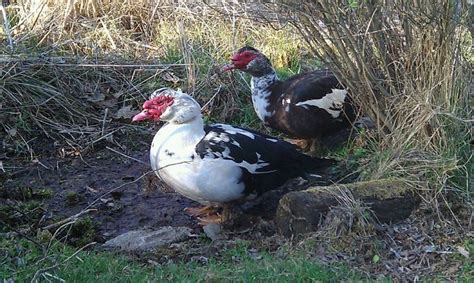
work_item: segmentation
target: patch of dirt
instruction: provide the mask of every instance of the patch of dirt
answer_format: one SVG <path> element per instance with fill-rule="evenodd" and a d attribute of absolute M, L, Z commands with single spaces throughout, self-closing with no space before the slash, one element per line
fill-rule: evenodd
<path fill-rule="evenodd" d="M 47 189 L 52 191 L 51 198 L 44 199 L 46 210 L 47 222 L 53 222 L 75 214 L 88 207 L 98 209 L 88 215 L 94 220 L 99 234 L 104 239 L 112 237 L 128 231 L 140 228 L 157 228 L 163 226 L 186 226 L 197 229 L 196 221 L 189 216 L 182 210 L 186 207 L 199 205 L 172 192 L 153 177 L 153 173 L 143 176 L 150 170 L 149 166 L 119 155 L 111 151 L 105 149 L 82 159 L 78 158 L 59 158 L 53 157 L 41 159 L 36 163 L 27 165 L 9 175 L 3 183 L 4 197 L 11 193 L 26 189 L 33 191 L 43 190 Z M 144 150 L 140 152 L 134 152 L 129 156 L 148 163 L 148 151 Z"/>
<path fill-rule="evenodd" d="M 85 156 L 62 157 L 52 145 L 42 147 L 41 157 L 33 162 L 26 163 L 7 158 L 4 162 L 3 166 L 16 166 L 16 171 L 3 175 L 3 193 L 0 193 L 0 203 L 24 191 L 33 192 L 48 191 L 50 197 L 42 199 L 46 211 L 42 226 L 68 217 L 88 208 L 98 209 L 87 215 L 94 220 L 98 236 L 95 240 L 102 242 L 117 235 L 136 229 L 153 229 L 165 226 L 187 226 L 200 233 L 201 228 L 197 225 L 197 221 L 182 210 L 187 207 L 199 207 L 199 204 L 176 193 L 169 187 L 158 179 L 153 172 L 150 172 L 147 136 L 143 138 L 138 137 L 139 142 L 133 145 L 133 151 L 126 152 L 126 156 L 120 155 L 124 151 L 119 147 L 98 147 L 94 150 L 89 150 Z M 245 212 L 239 211 L 233 223 L 233 230 L 241 230 L 248 229 L 262 219 L 270 222 L 262 232 L 268 236 L 275 233 L 272 221 L 280 198 L 289 191 L 306 189 L 310 184 L 325 184 L 315 180 L 309 182 L 300 178 L 288 182 L 285 186 L 265 194 L 255 202 L 243 205 Z M 348 169 L 337 169 L 327 173 L 334 182 L 346 174 Z"/>

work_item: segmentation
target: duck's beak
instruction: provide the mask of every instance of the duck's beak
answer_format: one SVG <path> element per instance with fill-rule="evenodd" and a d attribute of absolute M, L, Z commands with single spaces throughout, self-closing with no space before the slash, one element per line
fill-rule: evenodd
<path fill-rule="evenodd" d="M 223 72 L 229 71 L 234 69 L 236 68 L 235 65 L 231 64 L 227 64 L 229 65 L 225 65 L 222 69 Z"/>
<path fill-rule="evenodd" d="M 224 66 L 223 68 L 223 72 L 229 71 L 234 69 L 238 69 L 239 68 L 239 64 L 240 58 L 239 54 L 234 54 L 231 58 L 232 63 Z"/>
<path fill-rule="evenodd" d="M 147 110 L 143 110 L 143 111 L 135 115 L 132 119 L 133 122 L 142 121 L 147 120 L 151 118 L 151 116 L 148 112 Z"/>

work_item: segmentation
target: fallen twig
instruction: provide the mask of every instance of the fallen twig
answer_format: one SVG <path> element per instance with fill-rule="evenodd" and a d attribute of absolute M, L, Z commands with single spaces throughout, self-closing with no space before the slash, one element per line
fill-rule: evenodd
<path fill-rule="evenodd" d="M 202 110 L 213 101 L 214 98 L 219 94 L 222 87 L 222 85 L 219 85 L 218 89 L 217 90 L 213 95 L 201 108 L 201 110 Z"/>
<path fill-rule="evenodd" d="M 55 223 L 48 225 L 42 228 L 44 230 L 50 230 L 60 226 L 68 222 L 75 221 L 81 216 L 85 214 L 93 211 L 97 211 L 97 209 L 86 209 L 79 212 L 78 213 L 64 219 Z"/>
<path fill-rule="evenodd" d="M 0 219 L 0 222 L 2 222 L 2 224 L 7 225 L 13 232 L 4 233 L 0 234 L 0 235 L 8 237 L 13 237 L 20 236 L 24 237 L 39 246 L 41 247 L 43 246 L 36 241 L 28 236 L 27 234 L 31 232 L 31 228 L 20 229 L 20 230 L 14 228 L 9 225 L 8 225 Z M 97 211 L 97 209 L 85 209 L 76 214 L 73 215 L 57 222 L 46 226 L 39 229 L 44 230 L 50 230 L 60 226 L 68 222 L 75 221 L 81 216 L 92 211 Z"/>
<path fill-rule="evenodd" d="M 134 183 L 142 179 L 147 175 L 152 172 L 157 172 L 168 167 L 191 162 L 191 160 L 185 160 L 187 161 L 183 161 L 170 164 L 166 165 L 155 170 L 150 170 L 146 172 L 136 179 L 132 181 L 124 183 L 118 186 L 111 189 L 98 197 L 88 205 L 83 209 L 86 210 L 90 208 L 101 199 L 110 194 L 127 185 L 133 184 Z"/>
<path fill-rule="evenodd" d="M 82 247 L 77 250 L 70 256 L 60 263 L 56 263 L 51 266 L 37 270 L 34 275 L 31 281 L 32 282 L 39 282 L 38 277 L 44 273 L 52 269 L 56 268 L 61 265 L 64 264 L 83 250 L 88 247 L 97 243 L 95 242 L 91 242 Z M 65 281 L 60 281 L 63 282 Z"/>
<path fill-rule="evenodd" d="M 149 163 L 143 161 L 132 157 L 118 151 L 114 149 L 109 147 L 110 146 L 106 146 L 106 150 L 107 149 L 122 156 L 135 161 L 146 165 L 149 165 Z"/>

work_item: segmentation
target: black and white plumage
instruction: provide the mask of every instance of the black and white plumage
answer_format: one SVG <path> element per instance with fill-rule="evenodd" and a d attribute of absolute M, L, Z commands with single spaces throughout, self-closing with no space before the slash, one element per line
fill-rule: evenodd
<path fill-rule="evenodd" d="M 326 70 L 309 72 L 296 75 L 283 81 L 278 79 L 269 59 L 255 48 L 249 47 L 243 47 L 233 55 L 231 65 L 226 66 L 225 70 L 237 69 L 252 75 L 251 84 L 252 101 L 258 117 L 267 125 L 275 129 L 297 138 L 307 139 L 316 138 L 336 132 L 351 125 L 355 118 L 355 108 L 348 93 L 333 74 Z"/>
<path fill-rule="evenodd" d="M 153 140 L 150 152 L 151 167 L 161 179 L 179 193 L 204 205 L 211 206 L 218 206 L 254 195 L 276 188 L 289 179 L 310 173 L 317 174 L 332 164 L 332 160 L 313 158 L 298 152 L 294 145 L 254 131 L 223 124 L 204 126 L 199 104 L 190 96 L 182 92 L 169 89 L 161 89 L 152 94 L 151 99 L 145 102 L 143 111 L 134 117 L 133 121 L 148 120 L 161 120 L 167 122 L 156 134 Z"/>

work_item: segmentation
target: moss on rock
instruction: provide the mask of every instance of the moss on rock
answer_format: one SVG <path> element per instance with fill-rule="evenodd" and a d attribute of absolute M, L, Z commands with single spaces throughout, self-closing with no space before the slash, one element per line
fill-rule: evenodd
<path fill-rule="evenodd" d="M 293 236 L 316 230 L 325 218 L 329 210 L 334 207 L 346 206 L 347 210 L 354 209 L 360 209 L 361 204 L 371 210 L 375 219 L 381 222 L 394 222 L 408 217 L 413 209 L 417 206 L 420 200 L 418 195 L 415 189 L 402 180 L 396 179 L 382 179 L 378 180 L 359 182 L 341 185 L 321 186 L 312 187 L 304 191 L 292 192 L 288 193 L 280 200 L 275 221 L 280 232 L 287 236 Z"/>

